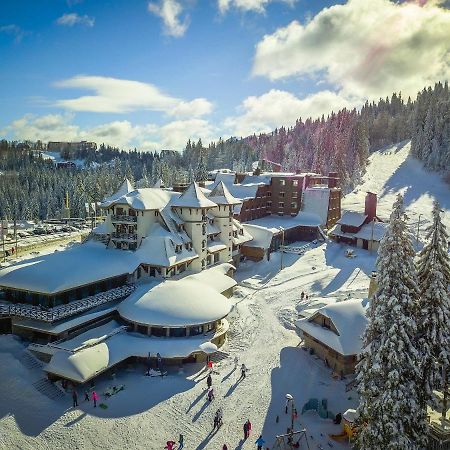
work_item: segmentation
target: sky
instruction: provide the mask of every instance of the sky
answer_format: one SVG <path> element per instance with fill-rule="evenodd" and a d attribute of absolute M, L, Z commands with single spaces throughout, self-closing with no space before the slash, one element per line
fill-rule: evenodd
<path fill-rule="evenodd" d="M 19 140 L 90 140 L 138 150 L 182 149 L 188 139 L 209 141 L 232 136 L 239 137 L 293 125 L 298 118 L 316 117 L 343 108 L 360 107 L 366 99 L 375 100 L 396 91 L 414 98 L 422 87 L 450 79 L 450 11 L 448 2 L 423 0 L 396 2 L 385 0 L 351 0 L 339 3 L 322 0 L 101 0 L 1 0 L 0 5 L 0 137 Z"/>

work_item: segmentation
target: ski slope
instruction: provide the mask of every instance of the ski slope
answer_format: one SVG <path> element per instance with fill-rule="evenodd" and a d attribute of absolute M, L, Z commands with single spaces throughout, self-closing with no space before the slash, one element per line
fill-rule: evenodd
<path fill-rule="evenodd" d="M 360 185 L 356 187 L 354 191 L 345 196 L 342 203 L 342 210 L 364 211 L 364 199 L 367 191 L 378 193 L 378 203 L 377 214 L 383 220 L 388 220 L 392 206 L 398 193 L 404 195 L 405 204 L 411 225 L 415 225 L 416 232 L 420 214 L 420 235 L 423 236 L 426 225 L 431 219 L 431 213 L 434 199 L 438 200 L 444 212 L 443 221 L 450 230 L 450 185 L 444 182 L 437 173 L 424 170 L 423 163 L 410 155 L 410 141 L 400 143 L 380 151 L 374 152 L 369 159 L 369 165 Z"/>

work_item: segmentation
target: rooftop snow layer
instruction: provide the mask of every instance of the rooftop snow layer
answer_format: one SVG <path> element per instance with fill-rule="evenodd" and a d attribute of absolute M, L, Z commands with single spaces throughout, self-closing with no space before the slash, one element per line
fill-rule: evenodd
<path fill-rule="evenodd" d="M 350 211 L 346 211 L 338 221 L 338 223 L 342 225 L 346 225 L 355 227 L 359 227 L 363 225 L 368 216 L 365 214 L 357 212 Z"/>
<path fill-rule="evenodd" d="M 269 229 L 274 233 L 280 232 L 280 228 L 287 229 L 293 228 L 297 226 L 307 226 L 316 227 L 320 226 L 321 222 L 321 218 L 315 214 L 301 211 L 295 216 L 287 216 L 271 215 L 256 219 L 245 223 L 245 225 L 255 225 Z"/>
<path fill-rule="evenodd" d="M 141 286 L 119 305 L 118 310 L 121 317 L 130 321 L 141 324 L 166 327 L 180 327 L 191 326 L 209 323 L 224 318 L 230 311 L 232 306 L 230 301 L 211 286 L 191 277 L 187 277 L 175 281 L 169 280 L 152 287 Z"/>
<path fill-rule="evenodd" d="M 232 196 L 223 181 L 220 181 L 211 191 L 209 195 L 210 200 L 217 204 L 224 205 L 235 205 L 241 203 L 240 200 Z"/>
<path fill-rule="evenodd" d="M 244 246 L 260 248 L 269 249 L 273 237 L 276 233 L 270 229 L 256 225 L 248 223 L 241 224 L 243 225 L 245 231 L 254 238 L 250 241 L 245 243 Z"/>
<path fill-rule="evenodd" d="M 366 311 L 368 307 L 369 303 L 367 299 L 352 299 L 328 305 L 321 308 L 314 314 L 310 318 L 297 320 L 296 325 L 298 328 L 342 355 L 351 355 L 360 354 L 363 344 L 362 337 L 367 325 Z M 312 321 L 319 313 L 331 320 L 336 328 L 339 334 Z"/>
<path fill-rule="evenodd" d="M 111 202 L 133 191 L 134 189 L 132 186 L 131 182 L 126 178 L 125 179 L 118 191 L 111 196 L 105 199 L 104 202 Z"/>
<path fill-rule="evenodd" d="M 217 206 L 216 204 L 207 198 L 200 188 L 197 183 L 193 182 L 178 198 L 172 200 L 171 206 L 178 207 L 206 208 L 212 208 Z"/>
<path fill-rule="evenodd" d="M 371 222 L 371 223 L 363 225 L 361 229 L 354 235 L 357 239 L 358 238 L 366 240 L 381 241 L 385 234 L 388 228 L 388 224 L 383 222 Z"/>
<path fill-rule="evenodd" d="M 163 208 L 174 198 L 179 197 L 179 193 L 157 188 L 143 188 L 141 189 L 137 189 L 121 196 L 115 197 L 111 200 L 106 200 L 101 203 L 101 208 L 106 208 L 116 204 L 123 204 L 137 210 L 158 210 Z"/>

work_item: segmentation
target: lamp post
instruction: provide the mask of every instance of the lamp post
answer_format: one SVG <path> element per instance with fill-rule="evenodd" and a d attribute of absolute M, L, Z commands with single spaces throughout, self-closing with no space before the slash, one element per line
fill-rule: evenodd
<path fill-rule="evenodd" d="M 287 393 L 285 396 L 287 400 L 287 402 L 291 404 L 291 425 L 288 440 L 289 443 L 292 450 L 294 448 L 293 445 L 294 421 L 294 410 L 295 412 L 294 400 L 293 396 L 291 394 Z"/>
<path fill-rule="evenodd" d="M 280 230 L 282 234 L 281 249 L 280 269 L 281 271 L 283 268 L 283 264 L 284 246 L 284 240 L 285 234 L 284 236 L 285 231 L 283 227 L 279 227 Z"/>

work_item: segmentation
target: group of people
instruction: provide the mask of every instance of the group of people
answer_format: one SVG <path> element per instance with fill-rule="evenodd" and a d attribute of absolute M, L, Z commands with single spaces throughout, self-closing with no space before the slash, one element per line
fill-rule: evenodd
<path fill-rule="evenodd" d="M 308 300 L 309 298 L 308 294 L 304 294 L 306 293 L 302 291 L 300 296 L 301 300 Z"/>
<path fill-rule="evenodd" d="M 91 398 L 94 404 L 94 408 L 95 406 L 96 408 L 98 399 L 98 395 L 95 390 L 92 393 L 90 398 L 89 391 L 85 391 L 85 396 L 84 400 L 89 402 Z M 78 407 L 78 394 L 75 388 L 72 392 L 73 408 Z"/>
<path fill-rule="evenodd" d="M 255 443 L 257 446 L 257 450 L 262 450 L 265 443 L 265 441 L 262 437 L 262 435 L 260 435 L 258 439 L 255 442 Z M 228 450 L 228 447 L 225 443 L 222 448 L 222 450 Z"/>

